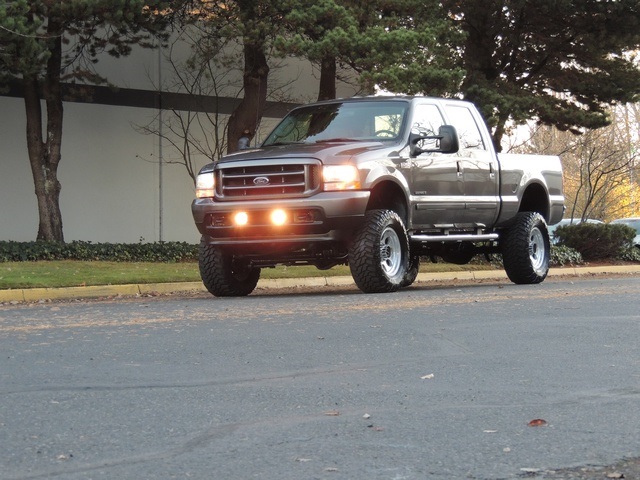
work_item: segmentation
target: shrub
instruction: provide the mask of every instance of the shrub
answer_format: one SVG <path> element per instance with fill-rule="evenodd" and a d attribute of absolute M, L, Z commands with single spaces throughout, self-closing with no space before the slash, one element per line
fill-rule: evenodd
<path fill-rule="evenodd" d="M 580 253 L 572 248 L 561 245 L 551 245 L 551 249 L 549 261 L 549 265 L 553 267 L 562 267 L 566 265 L 582 265 L 584 261 Z M 504 268 L 502 261 L 502 256 L 499 253 L 489 256 L 489 263 L 492 267 L 499 268 Z M 487 260 L 486 260 L 478 254 L 471 263 L 478 264 L 487 263 Z M 480 258 L 483 260 L 476 260 Z"/>
<path fill-rule="evenodd" d="M 558 240 L 558 244 L 572 248 L 579 252 L 586 261 L 593 260 L 599 260 L 618 257 L 630 246 L 635 235 L 635 230 L 625 225 L 619 224 L 604 224 L 582 223 L 575 225 L 570 225 L 558 227 L 555 231 L 555 236 Z"/>
<path fill-rule="evenodd" d="M 39 241 L 33 242 L 0 241 L 0 262 L 20 261 L 63 260 L 134 262 L 168 262 L 195 261 L 198 257 L 198 245 L 190 244 L 183 242 L 167 242 L 128 244 L 96 243 L 81 241 L 73 241 L 68 243 Z"/>
<path fill-rule="evenodd" d="M 584 263 L 582 255 L 576 250 L 570 247 L 563 245 L 552 245 L 550 253 L 551 254 L 550 263 L 553 266 L 575 265 L 579 265 Z"/>
<path fill-rule="evenodd" d="M 625 261 L 640 262 L 640 248 L 635 246 L 631 246 L 624 249 L 618 258 Z"/>

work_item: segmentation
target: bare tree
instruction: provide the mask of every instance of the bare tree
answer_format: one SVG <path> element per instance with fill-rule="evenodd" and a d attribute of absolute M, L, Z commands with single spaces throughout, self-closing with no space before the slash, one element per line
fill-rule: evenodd
<path fill-rule="evenodd" d="M 194 25 L 187 25 L 174 39 L 164 56 L 166 63 L 170 66 L 171 74 L 158 89 L 163 91 L 162 97 L 177 93 L 189 96 L 180 102 L 180 108 L 168 108 L 161 104 L 162 111 L 146 125 L 135 125 L 136 130 L 143 134 L 159 136 L 170 149 L 162 160 L 167 164 L 182 165 L 194 183 L 200 167 L 205 164 L 214 161 L 229 151 L 228 142 L 228 133 L 231 111 L 240 104 L 243 91 L 243 49 L 236 39 L 206 35 Z M 271 81 L 267 91 L 267 98 L 283 102 L 291 102 L 291 85 L 297 78 L 291 77 L 280 80 L 276 74 L 282 67 L 281 61 L 274 61 L 270 67 Z M 256 119 L 256 138 L 261 130 L 261 119 Z M 185 55 L 184 48 L 190 48 L 189 55 Z"/>
<path fill-rule="evenodd" d="M 628 110 L 638 112 L 638 105 L 612 108 L 610 112 L 613 121 L 610 126 L 586 131 L 580 135 L 545 126 L 531 127 L 529 140 L 523 144 L 512 146 L 511 151 L 532 152 L 561 155 L 564 171 L 565 196 L 567 203 L 567 216 L 574 218 L 593 218 L 605 220 L 634 214 L 629 196 L 637 190 L 637 177 L 634 172 L 640 150 L 636 130 L 629 127 Z"/>
<path fill-rule="evenodd" d="M 146 125 L 134 126 L 140 133 L 162 137 L 163 142 L 170 147 L 170 153 L 162 159 L 167 164 L 176 164 L 184 167 L 194 183 L 200 166 L 212 161 L 224 154 L 227 148 L 226 136 L 228 116 L 219 112 L 223 111 L 221 102 L 237 94 L 239 87 L 236 73 L 240 67 L 232 52 L 223 53 L 223 45 L 207 42 L 195 28 L 188 26 L 175 38 L 164 56 L 164 60 L 170 66 L 171 76 L 157 89 L 167 92 L 185 94 L 190 97 L 190 101 L 182 102 L 180 108 L 166 108 Z M 192 50 L 186 59 L 183 50 L 186 46 Z"/>

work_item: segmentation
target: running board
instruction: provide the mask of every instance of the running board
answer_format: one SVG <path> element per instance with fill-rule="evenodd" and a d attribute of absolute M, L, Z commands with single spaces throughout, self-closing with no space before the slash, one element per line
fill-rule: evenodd
<path fill-rule="evenodd" d="M 446 242 L 469 241 L 473 242 L 484 241 L 493 241 L 499 239 L 499 234 L 495 233 L 488 234 L 468 234 L 436 235 L 410 235 L 410 241 L 427 242 Z"/>

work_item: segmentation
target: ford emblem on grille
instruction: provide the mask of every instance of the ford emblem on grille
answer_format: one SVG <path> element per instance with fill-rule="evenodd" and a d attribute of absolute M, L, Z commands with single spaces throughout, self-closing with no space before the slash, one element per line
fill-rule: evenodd
<path fill-rule="evenodd" d="M 269 185 L 270 181 L 268 177 L 262 176 L 260 176 L 253 179 L 253 181 L 254 185 L 258 186 L 262 186 Z"/>

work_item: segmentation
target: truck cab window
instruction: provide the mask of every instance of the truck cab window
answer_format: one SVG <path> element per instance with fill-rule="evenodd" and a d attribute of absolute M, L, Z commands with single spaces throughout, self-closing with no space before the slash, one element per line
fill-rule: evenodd
<path fill-rule="evenodd" d="M 440 127 L 445 123 L 439 109 L 434 105 L 426 104 L 416 105 L 412 125 L 412 132 L 415 133 L 427 135 L 436 135 Z"/>
<path fill-rule="evenodd" d="M 466 107 L 452 106 L 447 106 L 447 113 L 453 125 L 456 129 L 459 137 L 460 145 L 461 149 L 469 149 L 486 150 L 480 131 L 470 110 Z"/>
<path fill-rule="evenodd" d="M 440 126 L 444 125 L 444 120 L 438 108 L 432 104 L 418 104 L 415 108 L 414 115 L 411 126 L 411 132 L 416 134 L 432 136 L 437 134 Z M 418 146 L 423 149 L 435 148 L 437 141 L 435 140 L 420 140 Z"/>

